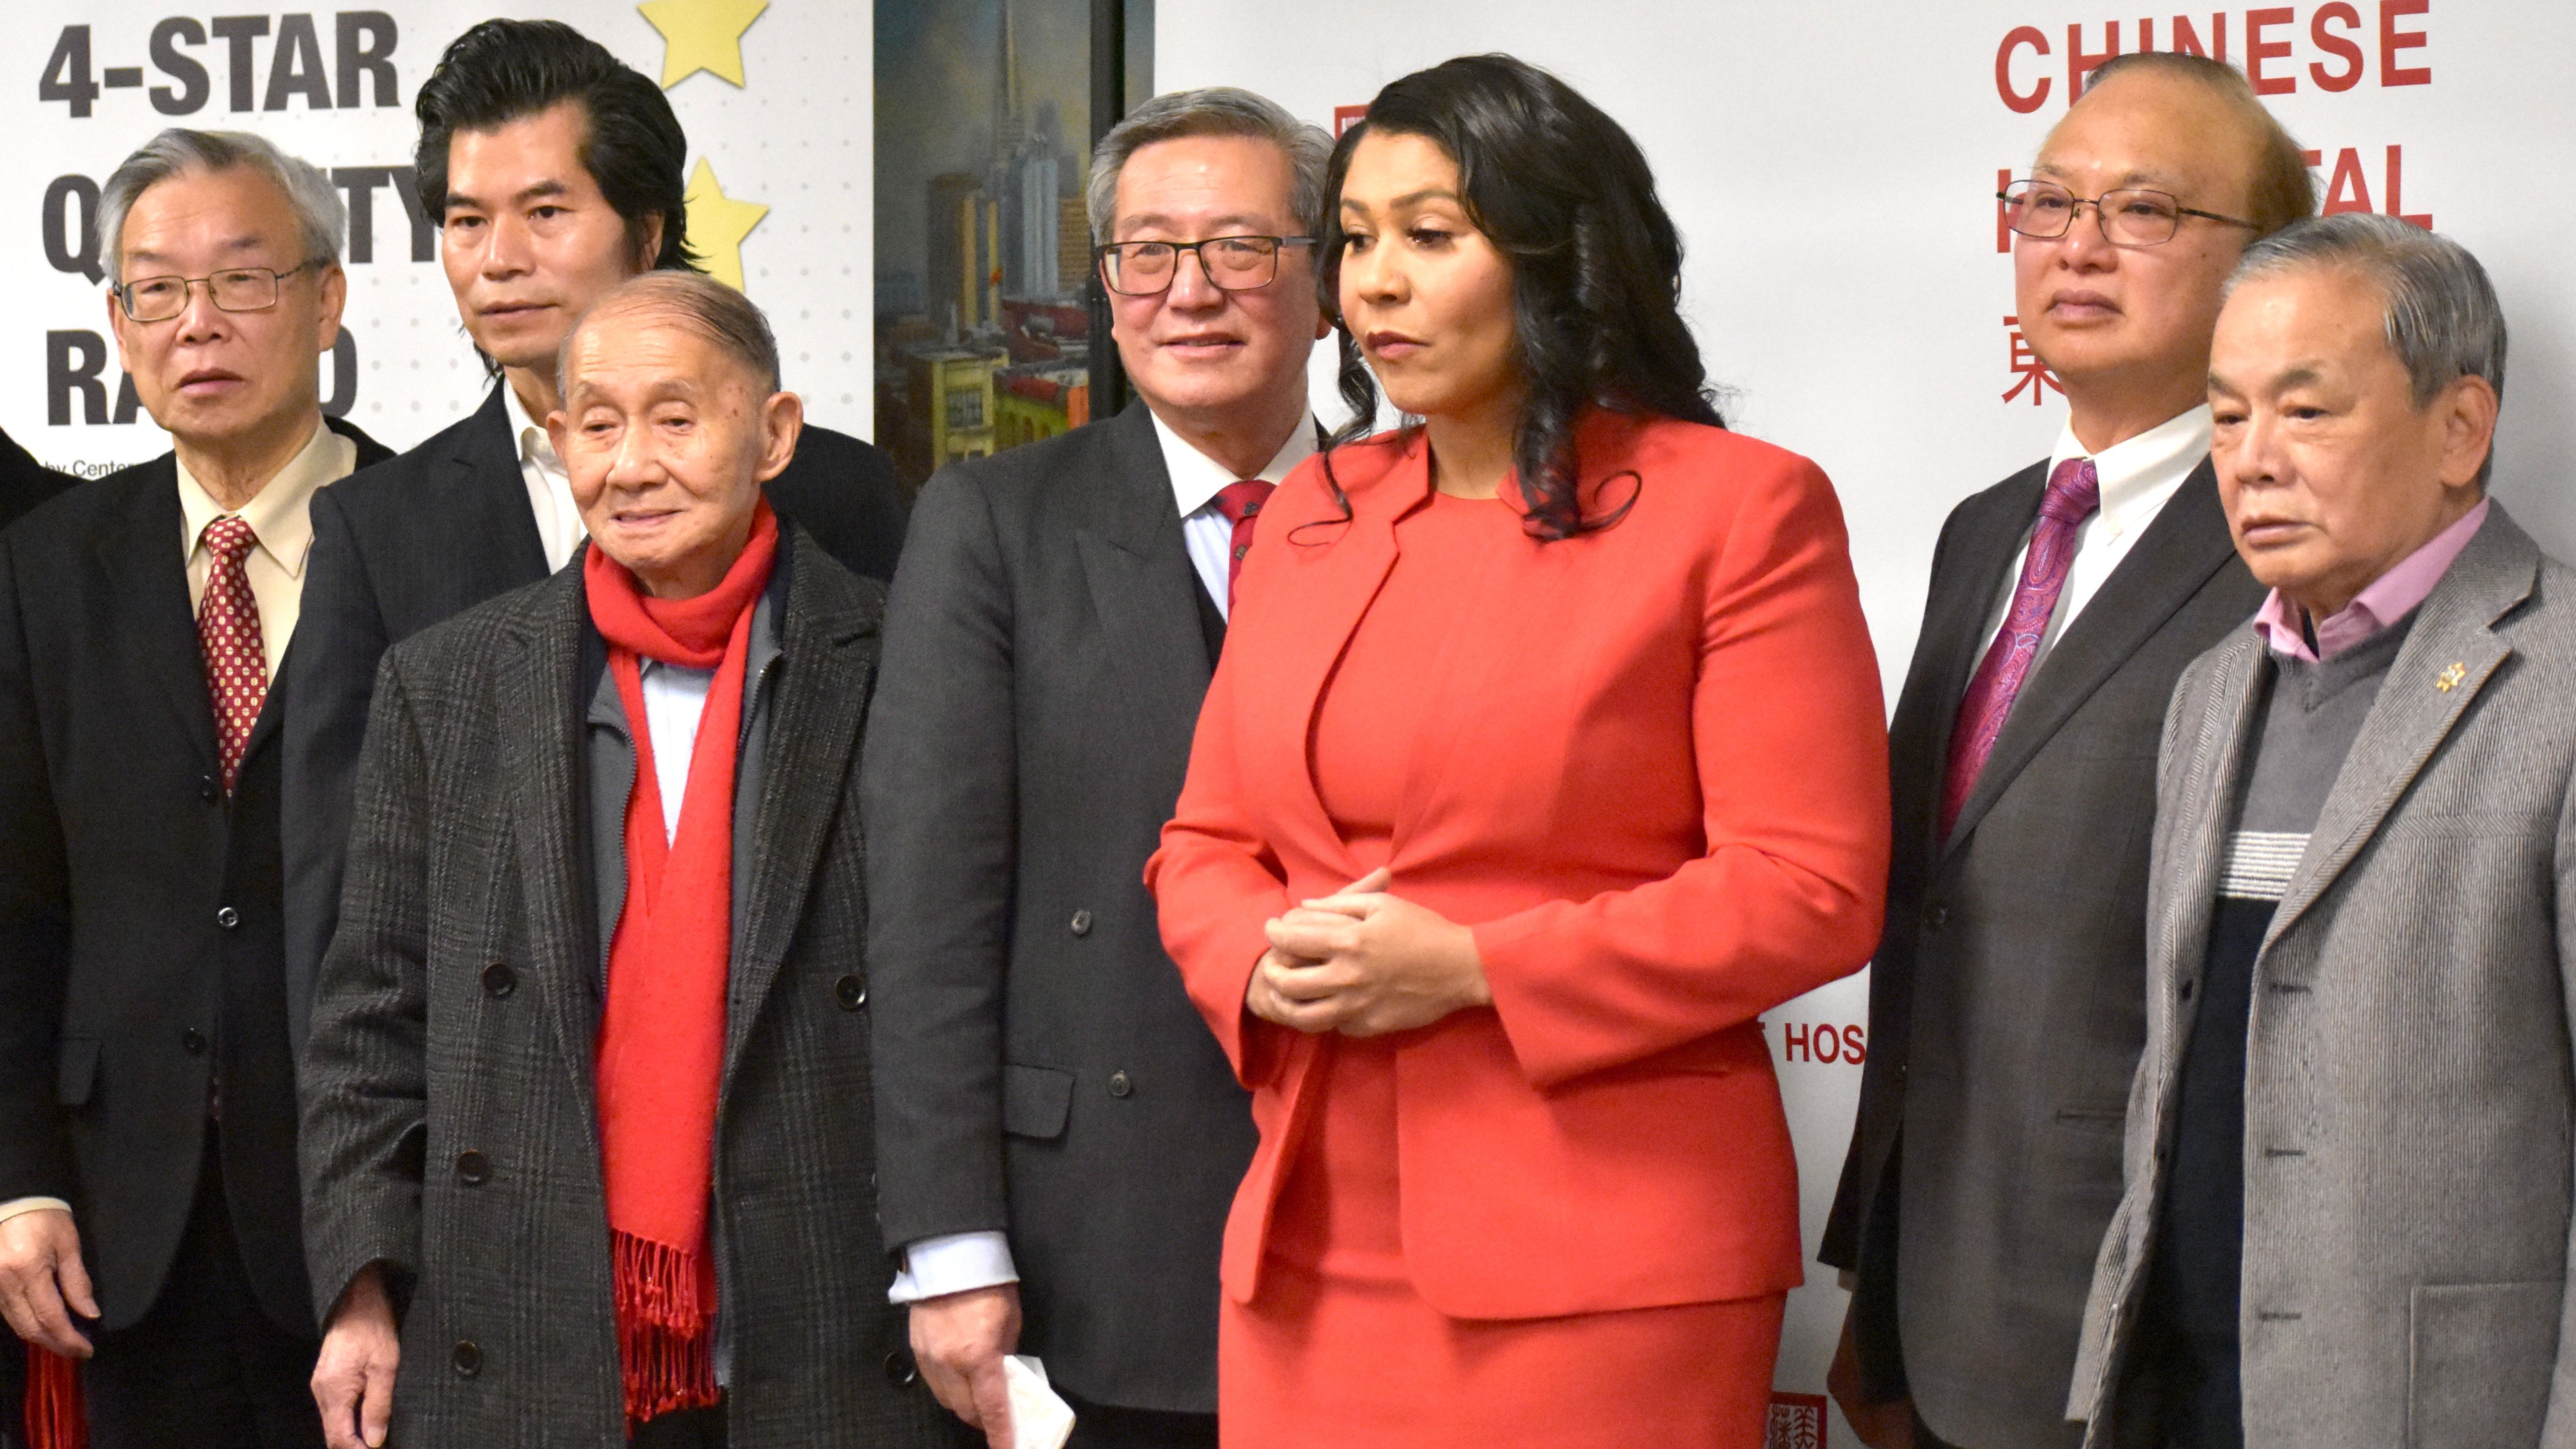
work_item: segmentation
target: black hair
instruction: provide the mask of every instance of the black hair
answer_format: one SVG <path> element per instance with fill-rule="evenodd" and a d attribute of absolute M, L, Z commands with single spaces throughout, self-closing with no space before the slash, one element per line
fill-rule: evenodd
<path fill-rule="evenodd" d="M 1641 150 L 1623 128 L 1561 80 L 1508 54 L 1457 57 L 1387 84 L 1337 144 L 1330 163 L 1323 237 L 1323 288 L 1340 328 L 1340 393 L 1357 416 L 1330 440 L 1337 445 L 1355 440 L 1373 428 L 1379 394 L 1337 300 L 1343 248 L 1339 198 L 1356 145 L 1369 133 L 1420 135 L 1440 146 L 1459 168 L 1461 202 L 1471 222 L 1512 263 L 1515 358 L 1529 389 L 1513 447 L 1531 534 L 1558 541 L 1614 525 L 1627 509 L 1587 516 L 1580 489 L 1574 428 L 1585 406 L 1722 426 L 1696 343 L 1678 308 L 1682 245 Z M 1327 456 L 1325 468 L 1337 501 L 1349 509 Z"/>
<path fill-rule="evenodd" d="M 587 118 L 579 159 L 613 209 L 625 220 L 630 245 L 641 248 L 651 217 L 662 221 L 654 268 L 696 268 L 698 256 L 687 247 L 684 167 L 688 143 L 663 90 L 594 41 L 562 22 L 492 19 L 473 26 L 448 47 L 418 91 L 414 110 L 421 129 L 416 154 L 416 189 L 425 215 L 436 221 L 446 213 L 450 139 L 455 131 L 485 131 L 575 100 Z"/>

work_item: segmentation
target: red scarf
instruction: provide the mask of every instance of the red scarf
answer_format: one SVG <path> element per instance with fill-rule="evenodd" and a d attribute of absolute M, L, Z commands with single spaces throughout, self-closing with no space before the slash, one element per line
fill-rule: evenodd
<path fill-rule="evenodd" d="M 713 591 L 684 601 L 649 598 L 633 574 L 593 545 L 583 568 L 589 614 L 610 647 L 608 661 L 634 742 L 636 769 L 625 818 L 627 890 L 612 944 L 596 1068 L 607 1214 L 612 1236 L 615 1304 L 626 1410 L 633 1421 L 718 1402 L 712 1352 L 717 1283 L 707 1233 L 717 1103 L 723 1059 L 731 937 L 732 804 L 751 620 L 776 560 L 778 528 L 765 499 L 757 507 L 748 545 Z M 668 837 L 640 682 L 640 658 L 717 673 L 700 720 L 676 832 Z"/>

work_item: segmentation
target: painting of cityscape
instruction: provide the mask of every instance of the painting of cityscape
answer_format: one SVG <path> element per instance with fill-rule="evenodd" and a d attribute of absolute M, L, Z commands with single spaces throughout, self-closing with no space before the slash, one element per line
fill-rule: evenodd
<path fill-rule="evenodd" d="M 876 436 L 912 490 L 947 463 L 1048 437 L 1091 417 L 1090 231 L 1083 195 L 1091 132 L 1092 0 L 876 0 L 875 350 Z"/>

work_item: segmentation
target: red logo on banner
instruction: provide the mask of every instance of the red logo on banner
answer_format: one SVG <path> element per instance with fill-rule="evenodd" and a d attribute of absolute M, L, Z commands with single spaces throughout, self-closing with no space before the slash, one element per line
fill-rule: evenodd
<path fill-rule="evenodd" d="M 1363 105 L 1341 105 L 1334 108 L 1333 133 L 1336 140 L 1352 126 L 1365 118 L 1367 107 Z"/>
<path fill-rule="evenodd" d="M 1822 1396 L 1775 1392 L 1772 1396 L 1764 1449 L 1823 1449 L 1827 1441 L 1826 1399 Z"/>
<path fill-rule="evenodd" d="M 2003 401 L 2010 403 L 2026 390 L 2030 391 L 2033 406 L 2041 405 L 2047 392 L 2053 390 L 2063 394 L 2064 388 L 2030 347 L 2018 324 L 2017 316 L 2008 315 L 2002 320 L 2009 329 L 2010 367 L 2017 380 L 2002 396 Z"/>

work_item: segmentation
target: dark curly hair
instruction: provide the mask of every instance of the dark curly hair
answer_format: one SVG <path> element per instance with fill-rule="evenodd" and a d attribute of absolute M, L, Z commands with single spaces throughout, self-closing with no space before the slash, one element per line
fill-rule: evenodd
<path fill-rule="evenodd" d="M 1559 541 L 1613 526 L 1627 509 L 1589 516 L 1580 495 L 1574 424 L 1586 405 L 1723 427 L 1695 340 L 1679 312 L 1680 237 L 1656 193 L 1651 168 L 1629 133 L 1563 81 L 1510 55 L 1458 57 L 1387 84 L 1336 145 L 1329 167 L 1323 242 L 1323 292 L 1335 307 L 1340 349 L 1339 391 L 1356 416 L 1330 440 L 1335 447 L 1364 437 L 1374 425 L 1379 393 L 1346 320 L 1338 315 L 1338 283 L 1345 241 L 1338 205 L 1354 149 L 1366 134 L 1416 134 L 1440 146 L 1459 168 L 1461 200 L 1471 222 L 1512 264 L 1516 362 L 1529 389 L 1513 448 L 1532 535 Z M 1337 502 L 1349 510 L 1327 455 L 1325 469 Z"/>
<path fill-rule="evenodd" d="M 640 248 L 650 219 L 660 217 L 661 237 L 653 268 L 695 268 L 697 258 L 686 242 L 685 168 L 686 137 L 662 89 L 590 38 L 562 22 L 492 19 L 473 26 L 448 46 L 417 93 L 415 110 L 420 129 L 415 161 L 416 189 L 426 216 L 443 220 L 447 206 L 449 149 L 454 131 L 488 131 L 570 101 L 580 102 L 587 122 L 579 159 L 625 224 L 630 242 Z"/>

